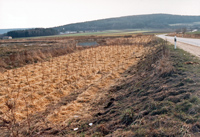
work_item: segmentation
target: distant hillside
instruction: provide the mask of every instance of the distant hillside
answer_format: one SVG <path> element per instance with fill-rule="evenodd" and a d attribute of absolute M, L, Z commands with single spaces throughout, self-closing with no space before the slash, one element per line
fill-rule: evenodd
<path fill-rule="evenodd" d="M 27 28 L 15 28 L 13 29 L 0 29 L 0 34 L 3 34 L 9 32 L 9 31 L 22 30 L 29 29 Z"/>
<path fill-rule="evenodd" d="M 18 30 L 11 31 L 7 32 L 7 36 L 12 36 L 14 38 L 29 37 L 41 36 L 45 36 L 56 35 L 60 33 L 56 30 L 51 28 L 36 28 L 34 29 Z"/>
<path fill-rule="evenodd" d="M 129 16 L 114 18 L 104 19 L 92 21 L 78 23 L 70 24 L 62 26 L 54 27 L 54 28 L 60 32 L 73 31 L 82 31 L 101 30 L 110 30 L 129 29 L 156 29 L 175 28 L 178 26 L 176 25 L 170 25 L 173 24 L 185 24 L 197 22 L 200 22 L 200 16 L 183 16 L 179 15 L 161 14 L 151 14 L 147 15 L 139 15 Z"/>

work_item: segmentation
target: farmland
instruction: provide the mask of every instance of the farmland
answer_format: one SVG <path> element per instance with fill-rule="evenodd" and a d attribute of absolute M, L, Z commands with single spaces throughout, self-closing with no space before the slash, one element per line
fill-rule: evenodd
<path fill-rule="evenodd" d="M 199 100 L 197 90 L 200 84 L 197 78 L 199 74 L 198 65 L 199 60 L 194 60 L 190 55 L 180 50 L 172 51 L 171 45 L 151 35 L 127 35 L 125 36 L 107 36 L 63 37 L 42 38 L 30 39 L 18 39 L 1 41 L 1 54 L 0 96 L 0 131 L 3 136 L 103 136 L 107 135 L 120 136 L 132 135 L 141 136 L 146 135 L 154 136 L 170 135 L 168 136 L 179 135 L 195 134 L 194 127 L 198 131 L 199 109 Z M 94 41 L 98 43 L 98 46 L 78 46 L 78 42 L 89 42 Z M 184 62 L 197 62 L 193 66 L 189 66 Z M 187 80 L 185 77 L 184 71 L 187 71 Z M 185 57 L 179 57 L 184 53 Z M 189 105 L 192 109 L 190 111 Z"/>
<path fill-rule="evenodd" d="M 100 36 L 120 36 L 132 34 L 136 34 L 141 33 L 149 32 L 152 30 L 140 30 L 134 29 L 136 30 L 132 29 L 127 29 L 123 30 L 108 30 L 106 31 L 92 32 L 79 33 L 73 34 L 69 34 L 57 35 L 60 36 L 87 36 L 91 35 Z"/>
<path fill-rule="evenodd" d="M 139 33 L 146 33 L 150 32 L 149 33 L 153 31 L 153 32 L 156 31 L 161 32 L 159 31 L 164 32 L 162 31 L 167 32 L 169 31 L 163 30 L 159 30 L 153 29 L 155 30 L 151 29 L 152 30 L 148 29 L 124 29 L 122 30 L 112 30 L 96 31 L 81 32 L 75 33 L 76 32 L 70 33 L 62 34 L 50 36 L 29 37 L 29 39 L 34 39 L 49 38 L 53 38 L 58 37 L 56 38 L 63 37 L 73 37 L 88 36 L 88 37 L 93 36 L 117 36 L 132 35 L 136 34 L 137 35 Z M 17 38 L 20 39 L 24 39 L 22 38 Z"/>
<path fill-rule="evenodd" d="M 52 57 L 54 53 L 48 52 L 48 61 L 42 60 L 41 56 L 45 56 L 45 52 L 47 53 L 44 47 L 39 46 L 25 47 L 25 50 L 22 46 L 18 48 L 18 52 L 26 51 L 30 55 L 35 50 L 39 51 L 35 58 L 32 56 L 26 56 L 24 60 L 32 60 L 32 63 L 26 65 L 18 68 L 8 70 L 3 72 L 0 77 L 1 85 L 0 94 L 1 92 L 1 100 L 0 104 L 1 112 L 1 118 L 7 121 L 14 120 L 14 124 L 21 121 L 27 121 L 32 116 L 44 111 L 54 104 L 58 104 L 61 98 L 68 96 L 72 94 L 77 94 L 78 96 L 76 100 L 66 105 L 54 110 L 48 115 L 45 116 L 45 119 L 55 124 L 66 123 L 76 115 L 78 115 L 83 118 L 89 117 L 91 115 L 87 112 L 90 107 L 91 100 L 96 100 L 98 96 L 100 97 L 105 94 L 99 91 L 101 89 L 107 88 L 114 83 L 126 69 L 138 62 L 139 58 L 149 50 L 149 47 L 144 47 L 144 45 L 152 41 L 154 37 L 150 36 L 140 36 L 142 37 L 128 38 L 122 38 L 108 39 L 106 42 L 106 46 L 101 46 L 83 49 L 81 50 L 75 50 L 69 54 L 56 57 Z M 13 57 L 18 57 L 19 60 L 14 59 L 13 64 L 23 58 L 19 54 Z M 27 40 L 20 40 L 20 42 L 27 42 Z M 34 60 L 41 61 L 36 63 Z M 76 49 L 72 45 L 71 48 Z M 13 52 L 16 53 L 15 48 Z M 49 48 L 48 51 L 52 51 Z M 11 60 L 10 54 L 9 59 Z M 44 51 L 44 54 L 41 52 Z"/>
<path fill-rule="evenodd" d="M 1 75 L 1 94 L 5 94 L 0 98 L 5 101 L 16 100 L 16 107 L 20 108 L 17 112 L 16 119 L 26 119 L 26 105 L 31 106 L 29 110 L 32 115 L 35 112 L 44 110 L 47 105 L 52 102 L 56 102 L 63 96 L 65 96 L 77 90 L 88 87 L 88 86 L 93 89 L 90 85 L 100 81 L 100 86 L 110 85 L 109 80 L 116 77 L 130 66 L 132 62 L 137 63 L 135 57 L 141 56 L 144 51 L 149 50 L 142 47 L 126 46 L 103 46 L 105 47 L 92 48 L 85 50 L 77 52 L 64 56 L 53 58 L 47 62 L 39 63 L 7 71 Z M 86 94 L 84 91 L 84 94 L 92 95 L 94 91 L 88 90 Z M 80 102 L 84 102 L 85 98 L 84 97 L 77 101 Z M 137 53 L 133 56 L 133 52 Z M 27 100 L 26 103 L 23 101 Z"/>

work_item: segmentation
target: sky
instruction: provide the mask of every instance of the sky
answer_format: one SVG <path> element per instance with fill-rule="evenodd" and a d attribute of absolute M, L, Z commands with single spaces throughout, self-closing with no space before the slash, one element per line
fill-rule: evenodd
<path fill-rule="evenodd" d="M 0 29 L 17 28 L 31 28 L 42 27 L 44 28 L 57 26 L 64 25 L 72 23 L 88 21 L 107 18 L 113 17 L 117 17 L 133 15 L 163 13 L 181 15 L 200 15 L 200 0 L 0 0 Z"/>

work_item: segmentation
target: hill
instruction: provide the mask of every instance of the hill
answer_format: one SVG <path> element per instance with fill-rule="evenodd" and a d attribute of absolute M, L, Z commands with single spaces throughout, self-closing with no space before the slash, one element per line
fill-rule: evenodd
<path fill-rule="evenodd" d="M 102 30 L 111 30 L 130 29 L 159 29 L 172 28 L 176 28 L 181 25 L 182 26 L 187 25 L 191 23 L 200 22 L 200 16 L 183 16 L 179 15 L 161 14 L 149 14 L 145 15 L 138 15 L 121 17 L 104 19 L 99 20 L 91 21 L 84 22 L 71 24 L 55 27 L 53 28 L 60 32 L 73 31 L 88 31 L 97 30 L 95 31 Z"/>
<path fill-rule="evenodd" d="M 45 28 L 29 29 L 0 29 L 0 34 L 7 33 L 4 35 L 8 35 L 13 37 L 14 38 L 27 37 L 44 36 L 55 35 L 59 33 L 74 32 L 72 33 L 80 32 L 95 31 L 116 30 L 132 30 L 143 29 L 148 30 L 146 29 L 154 30 L 179 29 L 185 27 L 192 29 L 199 29 L 200 20 L 200 16 L 188 16 L 164 14 L 147 14 L 145 15 L 138 15 L 128 16 L 113 18 L 104 19 L 91 21 L 76 23 L 44 29 Z"/>

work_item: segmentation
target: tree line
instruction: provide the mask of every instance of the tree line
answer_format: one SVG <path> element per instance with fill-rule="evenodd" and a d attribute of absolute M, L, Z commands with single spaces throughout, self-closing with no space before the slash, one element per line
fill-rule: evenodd
<path fill-rule="evenodd" d="M 52 28 L 35 28 L 35 29 L 19 30 L 11 31 L 7 32 L 7 36 L 12 36 L 13 38 L 28 37 L 43 36 L 56 35 L 60 33 L 56 30 Z"/>

